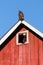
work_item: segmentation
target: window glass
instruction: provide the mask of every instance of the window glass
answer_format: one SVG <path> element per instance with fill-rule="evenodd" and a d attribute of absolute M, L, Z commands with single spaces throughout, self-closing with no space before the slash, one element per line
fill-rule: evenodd
<path fill-rule="evenodd" d="M 25 43 L 27 41 L 26 37 L 27 39 L 27 34 L 25 33 L 20 33 L 18 36 L 18 43 Z"/>

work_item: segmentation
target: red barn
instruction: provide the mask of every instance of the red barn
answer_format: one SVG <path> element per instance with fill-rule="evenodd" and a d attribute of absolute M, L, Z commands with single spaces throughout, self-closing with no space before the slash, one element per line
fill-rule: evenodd
<path fill-rule="evenodd" d="M 43 34 L 32 26 L 30 24 L 23 20 L 24 21 L 19 21 L 16 23 L 17 24 L 13 26 L 10 30 L 11 31 L 9 31 L 4 35 L 0 41 L 0 65 L 43 65 Z"/>

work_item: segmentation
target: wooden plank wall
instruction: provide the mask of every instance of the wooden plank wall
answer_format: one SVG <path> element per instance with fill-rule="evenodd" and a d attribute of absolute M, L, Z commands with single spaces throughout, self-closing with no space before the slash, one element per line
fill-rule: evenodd
<path fill-rule="evenodd" d="M 21 45 L 20 46 L 18 45 L 17 47 L 16 42 L 16 36 L 3 48 L 0 52 L 0 65 L 43 65 L 43 44 L 42 40 L 39 39 L 30 32 L 29 33 L 29 44 Z M 24 30 L 24 29 L 23 28 L 23 30 Z"/>

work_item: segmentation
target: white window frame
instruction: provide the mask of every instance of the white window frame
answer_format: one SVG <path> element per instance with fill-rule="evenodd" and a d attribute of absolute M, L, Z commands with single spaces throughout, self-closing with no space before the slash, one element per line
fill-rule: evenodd
<path fill-rule="evenodd" d="M 16 45 L 20 45 L 24 43 L 18 43 L 18 35 L 21 33 L 27 33 L 27 41 L 23 44 L 28 44 L 29 42 L 29 33 L 28 35 L 29 31 L 27 30 L 25 31 L 21 31 L 16 34 Z"/>

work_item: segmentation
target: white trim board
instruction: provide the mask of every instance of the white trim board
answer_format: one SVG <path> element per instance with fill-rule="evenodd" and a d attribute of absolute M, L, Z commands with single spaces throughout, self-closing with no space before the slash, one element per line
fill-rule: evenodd
<path fill-rule="evenodd" d="M 18 35 L 20 34 L 27 33 L 27 41 L 23 44 L 28 44 L 29 42 L 29 41 L 28 37 L 29 39 L 28 35 L 29 31 L 27 29 L 26 31 L 22 31 L 21 33 L 21 31 L 17 33 L 16 38 L 17 42 L 16 40 L 16 45 L 22 45 L 22 43 L 19 43 L 18 40 Z"/>
<path fill-rule="evenodd" d="M 9 32 L 8 30 L 8 33 L 7 33 L 3 36 L 4 37 L 0 39 L 0 45 L 9 37 L 18 26 L 22 23 L 23 24 L 33 31 L 37 34 L 42 38 L 43 38 L 43 33 L 42 33 L 35 28 L 24 20 L 25 21 L 18 21 L 16 25 L 11 28 Z"/>
<path fill-rule="evenodd" d="M 7 31 L 9 32 L 5 34 L 1 40 L 0 38 L 0 45 L 10 36 L 13 32 L 21 23 L 21 21 L 19 21 L 14 27 L 9 30 L 11 31 Z"/>
<path fill-rule="evenodd" d="M 23 24 L 33 31 L 41 37 L 43 38 L 43 33 L 38 30 L 31 25 L 25 21 L 22 21 Z"/>

